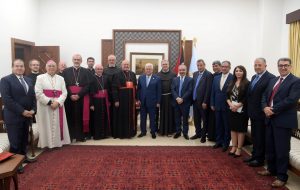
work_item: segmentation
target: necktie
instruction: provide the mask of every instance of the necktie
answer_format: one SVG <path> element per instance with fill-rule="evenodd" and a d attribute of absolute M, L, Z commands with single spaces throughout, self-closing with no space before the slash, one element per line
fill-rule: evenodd
<path fill-rule="evenodd" d="M 27 87 L 25 81 L 23 77 L 21 77 L 19 78 L 22 85 L 24 89 L 26 94 L 27 94 L 27 90 L 28 92 Z"/>
<path fill-rule="evenodd" d="M 196 83 L 196 84 L 194 88 L 193 95 L 193 100 L 196 100 L 197 94 L 197 88 L 199 84 L 200 78 L 201 80 L 202 75 L 200 72 L 197 78 Z"/>
<path fill-rule="evenodd" d="M 148 87 L 150 80 L 150 76 L 146 76 L 146 87 Z"/>
<path fill-rule="evenodd" d="M 182 76 L 181 78 L 180 76 L 180 80 L 179 91 L 179 95 L 181 98 L 181 93 L 183 81 L 184 81 Z"/>
<path fill-rule="evenodd" d="M 272 93 L 269 100 L 269 104 L 271 107 L 273 100 L 273 99 L 281 84 L 283 80 L 283 78 L 280 78 L 279 84 L 278 82 L 274 88 L 273 87 Z"/>
<path fill-rule="evenodd" d="M 222 75 L 220 83 L 220 88 L 221 92 L 225 83 L 225 79 L 226 75 Z"/>
<path fill-rule="evenodd" d="M 255 78 L 251 83 L 251 90 L 252 90 L 258 81 L 260 77 L 259 77 L 258 73 Z"/>

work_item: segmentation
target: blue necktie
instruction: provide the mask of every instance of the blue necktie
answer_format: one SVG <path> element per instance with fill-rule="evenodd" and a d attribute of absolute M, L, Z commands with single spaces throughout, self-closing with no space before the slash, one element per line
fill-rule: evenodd
<path fill-rule="evenodd" d="M 150 80 L 150 76 L 146 76 L 146 87 L 148 87 Z"/>
<path fill-rule="evenodd" d="M 260 77 L 259 77 L 258 73 L 253 81 L 252 80 L 251 86 L 251 90 L 252 90 L 258 81 Z"/>
<path fill-rule="evenodd" d="M 193 93 L 193 100 L 196 100 L 197 94 L 197 88 L 199 84 L 200 78 L 201 80 L 202 75 L 200 72 L 197 78 L 195 87 Z"/>
<path fill-rule="evenodd" d="M 181 97 L 181 93 L 183 81 L 184 81 L 182 77 L 180 77 L 179 91 L 179 97 Z"/>
<path fill-rule="evenodd" d="M 23 77 L 21 77 L 19 78 L 22 85 L 24 89 L 26 94 L 27 94 L 27 90 L 28 92 L 27 87 L 25 81 Z"/>

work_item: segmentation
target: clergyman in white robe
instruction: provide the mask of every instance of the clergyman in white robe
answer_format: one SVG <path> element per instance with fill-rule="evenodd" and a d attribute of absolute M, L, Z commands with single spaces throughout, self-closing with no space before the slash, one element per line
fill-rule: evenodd
<path fill-rule="evenodd" d="M 37 101 L 37 122 L 39 134 L 39 138 L 38 147 L 44 148 L 45 147 L 52 148 L 57 147 L 61 147 L 65 144 L 70 144 L 70 138 L 64 106 L 64 102 L 67 96 L 67 90 L 66 90 L 64 78 L 56 74 L 52 75 L 45 73 L 46 74 L 39 75 L 36 82 L 35 89 Z M 54 101 L 57 101 L 59 104 L 59 108 L 53 110 L 49 104 Z"/>

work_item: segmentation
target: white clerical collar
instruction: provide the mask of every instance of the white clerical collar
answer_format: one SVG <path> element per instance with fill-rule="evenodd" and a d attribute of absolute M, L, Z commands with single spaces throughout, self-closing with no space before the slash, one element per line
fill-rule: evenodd
<path fill-rule="evenodd" d="M 31 73 L 35 74 L 39 74 L 39 72 L 37 72 L 31 71 Z"/>

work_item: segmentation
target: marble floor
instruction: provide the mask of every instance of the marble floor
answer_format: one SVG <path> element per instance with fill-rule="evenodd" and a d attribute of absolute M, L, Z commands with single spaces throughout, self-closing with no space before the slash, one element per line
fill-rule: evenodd
<path fill-rule="evenodd" d="M 74 145 L 93 145 L 98 146 L 96 145 L 115 146 L 211 146 L 215 143 L 208 141 L 205 143 L 200 143 L 200 139 L 194 140 L 185 140 L 183 136 L 182 136 L 177 139 L 174 139 L 171 135 L 170 137 L 162 136 L 157 135 L 157 139 L 152 139 L 150 134 L 148 131 L 148 133 L 145 137 L 139 138 L 136 136 L 131 139 L 115 139 L 111 138 L 100 140 L 88 140 L 85 142 L 76 142 L 71 144 Z M 300 177 L 289 171 L 288 173 L 289 175 L 289 180 L 286 186 L 291 190 L 299 190 L 300 188 Z M 190 127 L 189 134 L 190 137 L 194 135 L 195 131 L 194 127 Z M 251 150 L 251 146 L 247 146 L 243 148 L 248 154 Z M 37 150 L 40 154 L 43 150 Z M 139 130 L 138 133 L 139 135 Z"/>

